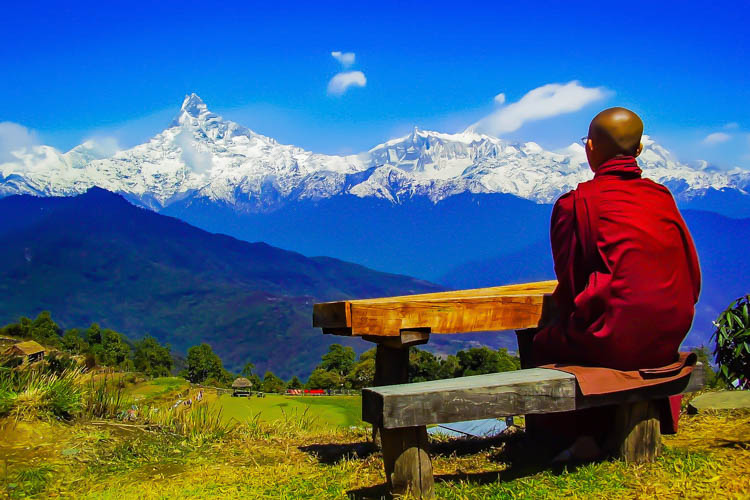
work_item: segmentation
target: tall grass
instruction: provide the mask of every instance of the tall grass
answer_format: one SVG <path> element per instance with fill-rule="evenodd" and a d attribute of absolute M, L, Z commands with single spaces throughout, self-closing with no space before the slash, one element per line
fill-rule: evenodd
<path fill-rule="evenodd" d="M 156 429 L 186 437 L 192 441 L 203 442 L 220 439 L 232 433 L 236 427 L 236 423 L 228 423 L 223 421 L 221 408 L 213 405 L 205 404 L 200 404 L 189 408 L 183 407 L 171 408 L 143 407 L 139 420 L 152 429 Z"/>
<path fill-rule="evenodd" d="M 83 408 L 86 415 L 90 417 L 107 419 L 121 417 L 122 415 L 132 403 L 125 395 L 123 391 L 123 387 L 115 382 L 114 377 L 105 376 L 97 381 L 94 377 L 91 378 L 87 387 Z"/>
<path fill-rule="evenodd" d="M 21 370 L 11 369 L 0 370 L 0 416 L 10 415 L 18 419 L 27 419 L 51 417 L 70 419 L 79 413 L 82 408 L 82 392 L 80 386 L 81 370 L 76 368 L 63 370 L 59 373 L 48 372 L 43 366 Z"/>

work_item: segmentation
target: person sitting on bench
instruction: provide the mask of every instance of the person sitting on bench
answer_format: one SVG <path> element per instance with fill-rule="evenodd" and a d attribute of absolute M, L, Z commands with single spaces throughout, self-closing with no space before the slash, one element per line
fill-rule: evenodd
<path fill-rule="evenodd" d="M 679 347 L 691 326 L 701 286 L 701 275 L 694 243 L 669 190 L 664 186 L 643 177 L 635 158 L 642 152 L 643 121 L 634 113 L 624 108 L 616 107 L 602 111 L 592 120 L 587 137 L 583 138 L 588 162 L 595 177 L 557 200 L 551 218 L 551 242 L 555 272 L 559 283 L 553 295 L 559 313 L 554 321 L 541 327 L 532 340 L 534 364 L 565 363 L 600 366 L 622 370 L 662 367 L 676 360 Z M 597 420 L 602 421 L 601 413 L 593 418 L 576 415 L 579 426 L 595 430 Z"/>

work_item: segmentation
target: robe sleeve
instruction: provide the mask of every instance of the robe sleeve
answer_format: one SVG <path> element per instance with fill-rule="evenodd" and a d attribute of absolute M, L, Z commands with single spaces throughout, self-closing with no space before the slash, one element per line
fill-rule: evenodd
<path fill-rule="evenodd" d="M 575 269 L 577 269 L 576 260 L 580 258 L 580 254 L 575 227 L 576 220 L 574 204 L 574 192 L 571 191 L 559 198 L 554 207 L 551 218 L 550 237 L 555 272 L 558 282 L 554 295 L 561 321 L 566 322 L 574 308 L 574 299 L 577 294 Z"/>

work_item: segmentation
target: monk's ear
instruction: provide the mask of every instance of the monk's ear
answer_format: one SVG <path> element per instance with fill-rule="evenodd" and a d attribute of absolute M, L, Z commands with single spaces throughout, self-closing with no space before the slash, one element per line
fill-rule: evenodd
<path fill-rule="evenodd" d="M 637 157 L 640 155 L 643 149 L 643 145 L 641 142 L 638 147 L 634 156 Z"/>

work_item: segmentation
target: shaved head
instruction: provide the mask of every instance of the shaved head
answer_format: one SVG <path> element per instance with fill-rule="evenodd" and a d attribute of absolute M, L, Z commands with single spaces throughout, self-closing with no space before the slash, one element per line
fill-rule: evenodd
<path fill-rule="evenodd" d="M 592 169 L 596 169 L 602 163 L 618 155 L 633 156 L 638 156 L 642 147 L 641 140 L 644 127 L 642 121 L 638 115 L 628 109 L 620 107 L 614 107 L 604 110 L 595 116 L 589 127 L 587 151 Z"/>

